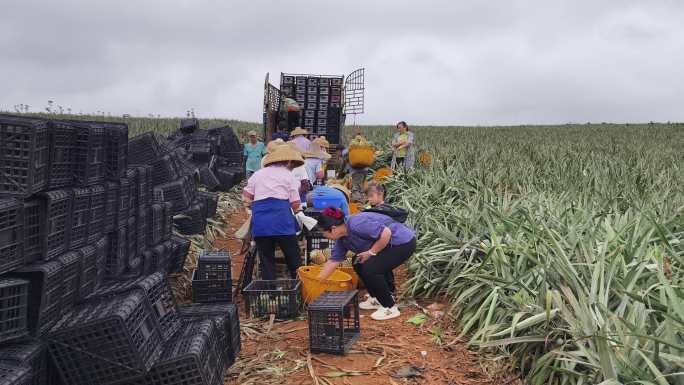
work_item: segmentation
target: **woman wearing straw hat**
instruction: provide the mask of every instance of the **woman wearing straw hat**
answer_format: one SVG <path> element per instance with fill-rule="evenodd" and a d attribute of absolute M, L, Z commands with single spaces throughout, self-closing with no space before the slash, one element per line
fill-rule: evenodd
<path fill-rule="evenodd" d="M 295 279 L 297 270 L 301 264 L 299 244 L 296 235 L 300 228 L 293 213 L 300 210 L 301 202 L 299 191 L 300 185 L 291 172 L 294 168 L 302 165 L 304 161 L 300 154 L 289 146 L 268 143 L 271 150 L 262 160 L 262 168 L 254 173 L 249 179 L 247 185 L 243 190 L 242 197 L 247 206 L 251 207 L 252 215 L 252 232 L 260 257 L 262 269 L 262 278 L 266 280 L 272 280 L 276 279 L 275 262 L 275 247 L 279 246 L 283 252 L 291 277 Z"/>
<path fill-rule="evenodd" d="M 246 159 L 246 175 L 248 179 L 254 172 L 258 171 L 261 167 L 261 162 L 262 158 L 266 153 L 266 148 L 263 142 L 258 140 L 256 131 L 253 130 L 248 132 L 249 142 L 244 145 L 244 155 Z"/>
<path fill-rule="evenodd" d="M 309 148 L 312 142 L 305 136 L 310 134 L 305 130 L 300 127 L 296 127 L 291 133 L 290 131 L 291 142 L 295 143 L 300 150 L 304 152 L 309 151 Z"/>
<path fill-rule="evenodd" d="M 324 152 L 319 142 L 316 138 L 310 145 L 310 150 L 304 153 L 305 162 L 305 166 L 309 180 L 312 185 L 316 184 L 317 180 L 322 180 L 324 177 L 323 164 L 332 157 L 328 153 Z"/>
<path fill-rule="evenodd" d="M 300 199 L 303 206 L 306 202 L 306 195 L 311 189 L 311 188 L 305 166 L 302 163 L 302 165 L 295 167 L 291 170 L 292 174 L 299 183 L 299 189 Z M 274 151 L 277 147 L 283 146 L 287 147 L 296 152 L 301 156 L 303 156 L 303 152 L 292 142 L 285 142 L 279 139 L 269 142 L 267 148 L 267 152 L 270 153 Z M 262 167 L 264 166 L 262 159 Z"/>

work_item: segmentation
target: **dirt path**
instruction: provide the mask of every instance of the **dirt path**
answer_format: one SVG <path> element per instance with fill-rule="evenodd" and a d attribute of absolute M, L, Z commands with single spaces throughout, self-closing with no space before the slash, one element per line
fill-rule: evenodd
<path fill-rule="evenodd" d="M 465 385 L 477 384 L 490 385 L 506 383 L 491 378 L 486 374 L 476 353 L 469 351 L 461 342 L 451 343 L 455 338 L 448 330 L 449 320 L 444 319 L 439 311 L 430 313 L 423 325 L 415 326 L 406 321 L 422 311 L 416 304 L 404 300 L 400 304 L 402 315 L 397 319 L 381 322 L 370 319 L 370 311 L 361 311 L 361 337 L 346 356 L 323 354 L 311 355 L 308 350 L 308 328 L 305 318 L 289 321 L 272 323 L 268 320 L 247 319 L 241 306 L 242 350 L 239 359 L 227 374 L 225 384 L 235 385 L 302 384 L 335 385 L 426 384 Z M 423 369 L 423 376 L 419 378 L 403 379 L 391 377 L 400 369 L 411 365 Z M 241 243 L 232 239 L 221 239 L 214 245 L 238 254 Z M 233 234 L 246 217 L 239 210 L 231 218 L 226 234 Z M 243 255 L 236 255 L 233 264 L 234 283 L 239 276 Z M 401 270 L 397 275 L 397 283 L 403 282 L 404 274 Z M 242 297 L 235 302 L 242 306 Z"/>

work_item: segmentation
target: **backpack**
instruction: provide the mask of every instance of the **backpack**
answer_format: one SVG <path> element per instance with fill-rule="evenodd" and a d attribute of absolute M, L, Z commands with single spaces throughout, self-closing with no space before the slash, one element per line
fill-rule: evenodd
<path fill-rule="evenodd" d="M 362 211 L 367 212 L 372 212 L 382 214 L 387 216 L 391 218 L 395 221 L 401 223 L 405 223 L 408 216 L 408 211 L 402 208 L 389 205 L 384 203 Z"/>

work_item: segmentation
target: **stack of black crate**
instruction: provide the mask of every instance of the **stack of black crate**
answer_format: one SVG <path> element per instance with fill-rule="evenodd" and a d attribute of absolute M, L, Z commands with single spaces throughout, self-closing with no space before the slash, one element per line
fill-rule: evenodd
<path fill-rule="evenodd" d="M 147 305 L 143 303 L 148 293 L 142 286 L 143 295 L 120 291 L 108 290 L 116 295 L 93 295 L 108 287 L 182 270 L 190 244 L 188 240 L 172 235 L 172 203 L 154 199 L 155 178 L 165 178 L 164 172 L 149 164 L 135 164 L 129 160 L 127 125 L 118 123 L 48 120 L 18 116 L 0 115 L 0 370 L 3 384 L 52 384 L 64 380 L 65 384 L 120 383 L 122 378 L 141 378 L 138 369 L 147 368 L 158 359 L 152 346 L 158 346 L 150 322 L 159 321 L 170 311 L 160 305 L 171 297 L 168 289 L 163 301 L 150 299 Z M 143 337 L 136 335 L 127 354 L 114 353 L 122 342 L 103 335 L 113 331 L 103 329 L 100 336 L 90 335 L 88 342 L 109 363 L 132 353 L 124 367 L 136 371 L 120 378 L 114 372 L 103 368 L 103 363 L 86 359 L 92 354 L 80 350 L 87 342 L 72 340 L 79 353 L 69 350 L 67 355 L 77 359 L 69 361 L 55 348 L 50 360 L 46 347 L 69 347 L 58 336 L 78 338 L 76 332 L 91 333 L 93 325 L 111 325 L 116 319 L 123 320 L 129 332 L 143 327 Z M 192 195 L 197 186 L 189 185 L 183 193 Z M 73 371 L 84 377 L 77 381 L 72 378 Z M 164 326 L 160 334 L 169 333 L 170 327 Z M 110 377 L 93 382 L 100 374 Z M 154 257 L 145 259 L 151 250 Z M 54 361 L 62 376 L 56 372 Z"/>
<path fill-rule="evenodd" d="M 332 143 L 339 143 L 340 137 L 340 130 L 344 120 L 342 112 L 343 104 L 342 100 L 343 76 L 295 75 L 281 74 L 281 94 L 296 100 L 299 105 L 301 118 L 300 126 L 316 136 L 324 136 Z"/>

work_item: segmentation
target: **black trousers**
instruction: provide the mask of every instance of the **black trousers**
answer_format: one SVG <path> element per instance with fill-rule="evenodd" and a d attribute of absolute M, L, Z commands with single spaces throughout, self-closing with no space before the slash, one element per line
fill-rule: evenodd
<path fill-rule="evenodd" d="M 300 112 L 298 111 L 289 111 L 288 113 L 287 111 L 287 116 L 288 128 L 290 131 L 300 125 Z"/>
<path fill-rule="evenodd" d="M 387 247 L 375 256 L 368 259 L 362 264 L 358 263 L 354 264 L 355 270 L 366 287 L 370 295 L 378 300 L 383 307 L 391 307 L 395 304 L 390 287 L 387 274 L 407 260 L 416 251 L 416 239 L 414 238 L 409 242 L 402 245 Z M 392 274 L 392 286 L 394 285 Z"/>
<path fill-rule="evenodd" d="M 392 296 L 394 296 L 396 292 L 395 278 L 392 270 L 386 272 L 384 276 Z M 359 277 L 361 277 L 364 265 L 365 264 L 357 263 L 356 262 L 357 257 L 355 255 L 352 260 L 353 262 L 353 267 Z"/>
<path fill-rule="evenodd" d="M 296 235 L 289 235 L 285 236 L 255 237 L 256 246 L 259 253 L 261 265 L 262 279 L 267 280 L 276 280 L 275 250 L 278 245 L 283 252 L 291 278 L 294 279 L 297 277 L 297 270 L 301 265 L 301 261 L 299 243 Z"/>

